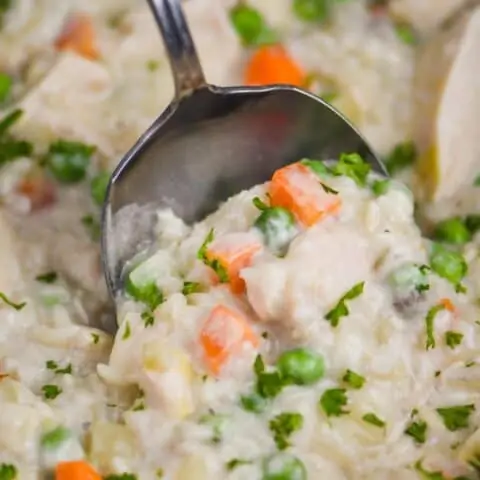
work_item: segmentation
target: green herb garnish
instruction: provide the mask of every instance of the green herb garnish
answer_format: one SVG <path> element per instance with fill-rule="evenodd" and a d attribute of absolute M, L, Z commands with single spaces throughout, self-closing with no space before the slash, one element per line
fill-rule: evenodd
<path fill-rule="evenodd" d="M 345 389 L 337 388 L 325 390 L 320 399 L 320 405 L 325 413 L 328 417 L 333 416 L 339 416 L 344 415 L 349 413 L 349 411 L 344 409 L 348 402 L 348 400 Z"/>
<path fill-rule="evenodd" d="M 426 422 L 422 420 L 418 420 L 410 423 L 407 427 L 404 432 L 407 435 L 411 437 L 419 444 L 425 443 L 428 426 Z"/>
<path fill-rule="evenodd" d="M 57 374 L 72 374 L 72 364 L 70 363 L 65 367 L 64 368 L 60 368 L 56 361 L 50 360 L 46 361 L 46 368 L 53 371 Z"/>
<path fill-rule="evenodd" d="M 137 480 L 137 476 L 135 474 L 129 473 L 124 473 L 120 474 L 114 474 L 104 477 L 104 480 Z"/>
<path fill-rule="evenodd" d="M 445 310 L 446 306 L 442 303 L 434 306 L 429 309 L 425 318 L 426 337 L 427 337 L 425 348 L 428 350 L 436 347 L 436 341 L 434 335 L 434 320 L 437 314 L 441 311 Z"/>
<path fill-rule="evenodd" d="M 349 300 L 353 300 L 359 296 L 363 293 L 364 287 L 365 282 L 360 282 L 354 286 L 340 299 L 335 307 L 326 314 L 325 319 L 331 323 L 332 327 L 337 327 L 341 318 L 349 315 L 350 312 L 346 302 Z"/>
<path fill-rule="evenodd" d="M 124 340 L 128 339 L 131 335 L 131 327 L 129 321 L 126 321 L 125 323 L 125 327 L 121 338 Z"/>
<path fill-rule="evenodd" d="M 324 178 L 330 174 L 332 174 L 331 169 L 327 166 L 321 161 L 317 160 L 305 159 L 303 159 L 299 162 L 303 165 L 307 167 L 314 173 L 323 179 Z"/>
<path fill-rule="evenodd" d="M 10 128 L 12 126 L 20 119 L 23 114 L 23 110 L 19 109 L 15 109 L 0 120 L 0 137 L 2 137 Z"/>
<path fill-rule="evenodd" d="M 464 336 L 462 333 L 454 331 L 447 331 L 445 334 L 445 341 L 446 345 L 452 349 L 456 348 L 457 346 L 461 344 L 462 341 Z"/>
<path fill-rule="evenodd" d="M 228 283 L 229 279 L 228 272 L 221 264 L 217 259 L 210 260 L 207 254 L 208 246 L 213 242 L 214 238 L 214 229 L 212 228 L 207 235 L 205 239 L 197 253 L 197 258 L 203 262 L 206 265 L 213 269 L 217 275 L 221 283 Z"/>
<path fill-rule="evenodd" d="M 298 18 L 303 21 L 308 22 L 325 23 L 330 17 L 332 4 L 331 0 L 294 0 L 292 5 L 293 11 Z"/>
<path fill-rule="evenodd" d="M 358 153 L 342 153 L 338 161 L 331 169 L 335 175 L 343 175 L 348 177 L 355 181 L 358 186 L 363 187 L 365 186 L 371 167 Z"/>
<path fill-rule="evenodd" d="M 294 412 L 285 412 L 274 417 L 269 423 L 269 427 L 274 436 L 274 439 L 278 449 L 283 450 L 290 446 L 289 437 L 296 431 L 300 430 L 303 426 L 303 417 L 301 414 Z"/>
<path fill-rule="evenodd" d="M 5 102 L 8 98 L 10 94 L 12 88 L 13 82 L 12 77 L 4 73 L 0 73 L 0 103 L 1 103 Z"/>
<path fill-rule="evenodd" d="M 93 177 L 90 183 L 90 190 L 92 198 L 97 205 L 102 206 L 105 200 L 107 188 L 111 177 L 110 173 L 106 171 L 102 171 Z"/>
<path fill-rule="evenodd" d="M 364 415 L 363 414 L 362 420 L 367 423 L 374 425 L 374 426 L 382 428 L 386 425 L 384 421 L 379 418 L 378 416 L 373 413 L 368 413 Z"/>
<path fill-rule="evenodd" d="M 18 311 L 22 310 L 26 305 L 26 302 L 16 303 L 9 299 L 4 293 L 0 292 L 0 299 L 5 303 L 11 307 Z"/>
<path fill-rule="evenodd" d="M 409 166 L 413 165 L 417 157 L 417 151 L 415 145 L 412 141 L 406 141 L 395 146 L 391 152 L 384 160 L 385 165 L 390 175 L 393 175 L 399 171 L 404 169 Z"/>
<path fill-rule="evenodd" d="M 468 427 L 468 424 L 470 416 L 475 410 L 475 407 L 472 403 L 467 405 L 456 406 L 450 407 L 440 408 L 436 409 L 437 413 L 442 417 L 445 427 L 450 431 L 456 431 Z"/>
<path fill-rule="evenodd" d="M 81 221 L 93 241 L 98 241 L 101 236 L 101 226 L 99 220 L 90 214 L 81 218 Z"/>
<path fill-rule="evenodd" d="M 45 399 L 49 399 L 50 400 L 54 399 L 59 396 L 62 392 L 62 389 L 56 385 L 51 384 L 47 384 L 42 387 L 42 391 Z"/>
<path fill-rule="evenodd" d="M 92 340 L 93 344 L 98 344 L 99 342 L 100 337 L 99 334 L 93 333 L 91 333 Z"/>
<path fill-rule="evenodd" d="M 1 464 L 0 465 L 0 480 L 15 480 L 18 478 L 17 475 L 17 469 L 13 464 L 9 464 L 3 463 Z"/>
<path fill-rule="evenodd" d="M 150 311 L 145 311 L 141 313 L 141 318 L 144 322 L 144 326 L 147 327 L 153 326 L 155 323 L 155 318 L 152 312 Z"/>
<path fill-rule="evenodd" d="M 201 292 L 202 291 L 202 287 L 201 283 L 197 282 L 185 281 L 183 285 L 182 292 L 183 295 L 189 295 L 195 293 Z"/>
<path fill-rule="evenodd" d="M 347 370 L 342 378 L 342 380 L 346 383 L 351 387 L 355 389 L 361 389 L 363 386 L 365 382 L 365 378 L 362 376 L 350 370 Z"/>
<path fill-rule="evenodd" d="M 241 459 L 235 458 L 227 462 L 225 466 L 228 471 L 231 471 L 241 466 L 251 464 L 252 460 Z"/>
<path fill-rule="evenodd" d="M 421 460 L 420 460 L 415 463 L 414 467 L 419 474 L 423 480 L 447 480 L 442 473 L 443 472 L 437 471 L 427 471 L 427 470 L 423 468 Z"/>
<path fill-rule="evenodd" d="M 417 36 L 414 30 L 411 25 L 406 23 L 400 22 L 395 25 L 395 32 L 398 38 L 404 43 L 408 45 L 415 45 L 417 42 Z"/>
<path fill-rule="evenodd" d="M 44 274 L 39 275 L 34 279 L 39 282 L 47 284 L 51 284 L 55 282 L 57 280 L 58 276 L 56 272 L 52 271 L 51 271 Z"/>

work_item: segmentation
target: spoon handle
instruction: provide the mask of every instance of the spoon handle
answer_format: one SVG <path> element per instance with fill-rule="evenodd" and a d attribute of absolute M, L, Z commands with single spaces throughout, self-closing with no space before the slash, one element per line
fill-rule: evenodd
<path fill-rule="evenodd" d="M 194 43 L 188 25 L 185 15 L 180 4 L 180 0 L 147 0 L 150 7 L 153 13 L 162 35 L 171 66 L 174 79 L 176 95 L 177 98 L 186 94 L 206 84 L 203 72 Z"/>

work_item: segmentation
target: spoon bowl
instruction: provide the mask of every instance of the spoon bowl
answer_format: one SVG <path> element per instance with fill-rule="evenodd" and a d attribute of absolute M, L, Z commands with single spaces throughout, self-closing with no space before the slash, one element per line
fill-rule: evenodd
<path fill-rule="evenodd" d="M 155 235 L 156 213 L 160 208 L 169 208 L 187 223 L 197 222 L 234 194 L 268 180 L 276 169 L 302 158 L 334 159 L 344 152 L 358 152 L 378 173 L 386 175 L 386 170 L 362 137 L 352 125 L 329 105 L 314 95 L 296 87 L 281 85 L 262 87 L 218 87 L 206 83 L 179 0 L 148 0 L 160 29 L 169 55 L 175 82 L 176 97 L 120 162 L 111 178 L 102 217 L 102 256 L 108 287 L 114 299 L 123 286 L 122 277 L 129 259 L 152 243 Z"/>

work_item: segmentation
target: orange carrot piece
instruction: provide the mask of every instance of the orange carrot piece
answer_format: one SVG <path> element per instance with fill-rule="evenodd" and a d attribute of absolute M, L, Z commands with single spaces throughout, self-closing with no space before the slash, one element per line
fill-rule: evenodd
<path fill-rule="evenodd" d="M 79 460 L 77 461 L 73 461 L 61 462 L 56 465 L 55 474 L 55 480 L 102 480 L 102 478 L 94 469 L 91 465 L 84 461 Z"/>
<path fill-rule="evenodd" d="M 247 233 L 234 233 L 223 236 L 213 242 L 207 249 L 206 256 L 210 262 L 217 261 L 227 274 L 230 287 L 232 293 L 239 294 L 245 290 L 245 282 L 239 275 L 241 270 L 251 265 L 253 257 L 262 247 L 260 242 Z"/>
<path fill-rule="evenodd" d="M 306 75 L 300 67 L 282 46 L 278 45 L 262 46 L 254 53 L 250 59 L 245 71 L 245 84 L 251 85 L 288 84 L 301 87 L 305 84 Z"/>
<path fill-rule="evenodd" d="M 326 216 L 335 213 L 341 207 L 341 200 L 339 195 L 327 192 L 323 189 L 315 175 L 305 166 L 300 163 L 295 163 L 277 170 L 274 174 L 270 183 L 269 188 L 270 201 L 272 206 L 284 207 L 292 212 L 300 222 L 307 226 L 311 226 Z"/>
<path fill-rule="evenodd" d="M 92 59 L 94 60 L 99 58 L 99 52 L 96 44 L 96 40 L 94 28 L 91 18 L 84 14 L 77 14 L 69 19 L 55 42 L 55 47 L 59 50 L 72 50 L 86 58 Z"/>
<path fill-rule="evenodd" d="M 442 298 L 439 303 L 447 310 L 453 313 L 457 312 L 456 311 L 456 308 L 450 299 L 446 298 Z"/>
<path fill-rule="evenodd" d="M 222 368 L 235 353 L 239 351 L 244 344 L 248 343 L 254 347 L 258 347 L 259 341 L 258 337 L 250 326 L 247 319 L 239 313 L 223 305 L 217 305 L 212 310 L 203 325 L 200 334 L 200 343 L 202 347 L 205 362 L 212 373 L 216 375 L 219 374 Z"/>

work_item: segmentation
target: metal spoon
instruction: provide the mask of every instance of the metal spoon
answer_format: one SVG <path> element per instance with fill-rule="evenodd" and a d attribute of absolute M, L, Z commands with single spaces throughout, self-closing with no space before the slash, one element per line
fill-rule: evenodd
<path fill-rule="evenodd" d="M 162 207 L 169 207 L 188 223 L 200 220 L 229 197 L 256 184 L 267 181 L 276 169 L 304 157 L 327 159 L 336 158 L 343 152 L 357 152 L 370 162 L 375 171 L 386 174 L 384 167 L 355 128 L 341 115 L 319 98 L 298 88 L 289 86 L 247 87 L 220 87 L 207 84 L 196 51 L 182 8 L 179 0 L 148 0 L 165 42 L 174 78 L 176 93 L 172 102 L 124 157 L 112 175 L 103 212 L 102 256 L 107 283 L 113 297 L 122 289 L 122 276 L 126 263 L 152 240 L 155 223 L 155 211 Z"/>

